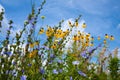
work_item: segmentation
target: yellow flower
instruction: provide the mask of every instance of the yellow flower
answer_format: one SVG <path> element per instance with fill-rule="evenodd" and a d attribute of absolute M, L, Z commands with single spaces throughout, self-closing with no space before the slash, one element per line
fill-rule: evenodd
<path fill-rule="evenodd" d="M 42 27 L 39 31 L 39 34 L 43 34 L 44 33 L 44 29 Z"/>
<path fill-rule="evenodd" d="M 94 46 L 93 41 L 92 43 L 91 41 L 90 46 Z"/>
<path fill-rule="evenodd" d="M 105 38 L 103 42 L 105 45 L 107 41 L 106 40 Z"/>
<path fill-rule="evenodd" d="M 33 42 L 32 44 L 31 42 L 29 45 L 30 48 L 33 48 L 34 46 Z"/>
<path fill-rule="evenodd" d="M 86 37 L 86 41 L 89 42 L 90 41 L 88 37 Z"/>
<path fill-rule="evenodd" d="M 81 35 L 81 33 L 82 32 L 78 31 L 78 35 Z"/>
<path fill-rule="evenodd" d="M 45 16 L 41 16 L 41 19 L 45 19 Z"/>
<path fill-rule="evenodd" d="M 29 58 L 32 58 L 33 56 L 33 54 L 31 53 L 29 53 Z"/>
<path fill-rule="evenodd" d="M 69 29 L 68 29 L 65 31 L 66 35 L 70 34 L 69 33 Z"/>
<path fill-rule="evenodd" d="M 54 43 L 51 47 L 52 49 L 56 49 L 56 44 Z"/>
<path fill-rule="evenodd" d="M 90 33 L 89 32 L 86 36 L 86 37 L 90 37 Z"/>
<path fill-rule="evenodd" d="M 94 37 L 91 37 L 91 41 L 94 41 Z"/>
<path fill-rule="evenodd" d="M 100 40 L 100 36 L 99 35 L 97 39 Z"/>
<path fill-rule="evenodd" d="M 39 45 L 39 41 L 35 41 L 34 44 L 35 45 Z"/>
<path fill-rule="evenodd" d="M 71 28 L 72 26 L 72 24 L 69 20 L 68 23 Z"/>
<path fill-rule="evenodd" d="M 48 27 L 47 31 L 46 32 L 46 36 L 48 37 L 52 36 L 52 35 L 54 31 L 51 27 Z"/>
<path fill-rule="evenodd" d="M 75 25 L 77 28 L 79 25 L 78 20 L 76 20 Z"/>
<path fill-rule="evenodd" d="M 80 38 L 82 37 L 78 36 L 77 37 L 77 38 L 80 42 Z"/>
<path fill-rule="evenodd" d="M 85 46 L 88 47 L 89 45 L 89 44 L 86 40 Z"/>
<path fill-rule="evenodd" d="M 34 50 L 29 54 L 29 58 L 31 58 L 35 57 L 38 52 L 38 50 L 36 49 Z"/>
<path fill-rule="evenodd" d="M 73 38 L 74 41 L 77 41 L 78 40 L 77 35 L 74 35 Z"/>
<path fill-rule="evenodd" d="M 108 34 L 105 34 L 105 38 L 108 39 L 109 38 Z"/>
<path fill-rule="evenodd" d="M 82 28 L 86 28 L 86 24 L 84 22 L 82 25 Z"/>
<path fill-rule="evenodd" d="M 112 34 L 110 37 L 110 40 L 114 40 L 114 36 Z"/>
<path fill-rule="evenodd" d="M 64 38 L 66 35 L 65 31 L 64 33 L 63 31 L 60 36 L 60 38 Z"/>

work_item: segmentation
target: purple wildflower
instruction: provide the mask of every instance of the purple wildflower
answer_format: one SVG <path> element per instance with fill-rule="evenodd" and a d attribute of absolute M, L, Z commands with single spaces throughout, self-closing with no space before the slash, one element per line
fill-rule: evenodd
<path fill-rule="evenodd" d="M 8 70 L 7 69 L 6 74 L 9 74 L 11 72 Z"/>
<path fill-rule="evenodd" d="M 52 64 L 53 60 L 51 60 L 50 59 L 49 64 Z"/>
<path fill-rule="evenodd" d="M 88 58 L 89 57 L 86 52 L 87 51 L 85 51 L 80 54 L 83 58 Z"/>
<path fill-rule="evenodd" d="M 82 76 L 86 77 L 86 74 L 81 71 L 78 71 L 78 74 Z"/>
<path fill-rule="evenodd" d="M 5 52 L 3 53 L 9 56 L 11 55 L 11 52 Z"/>
<path fill-rule="evenodd" d="M 18 64 L 14 61 L 11 63 L 14 65 Z"/>
<path fill-rule="evenodd" d="M 62 43 L 58 42 L 58 46 L 59 45 Z"/>
<path fill-rule="evenodd" d="M 62 73 L 64 71 L 61 69 L 59 69 L 59 72 Z"/>
<path fill-rule="evenodd" d="M 57 61 L 60 65 L 62 62 L 62 60 L 58 59 Z"/>
<path fill-rule="evenodd" d="M 53 74 L 58 74 L 58 72 L 55 68 L 53 71 Z"/>
<path fill-rule="evenodd" d="M 31 65 L 33 64 L 28 64 L 29 67 L 33 66 Z"/>
<path fill-rule="evenodd" d="M 24 73 L 26 71 L 22 69 L 22 73 Z"/>
<path fill-rule="evenodd" d="M 91 48 L 88 52 L 90 56 L 97 48 L 98 47 L 92 49 Z"/>
<path fill-rule="evenodd" d="M 73 80 L 72 76 L 70 76 L 70 80 Z"/>
<path fill-rule="evenodd" d="M 54 54 L 50 54 L 50 58 L 55 58 L 55 55 Z"/>
<path fill-rule="evenodd" d="M 26 80 L 27 76 L 26 75 L 22 75 L 20 78 L 20 80 Z"/>
<path fill-rule="evenodd" d="M 40 73 L 43 74 L 45 73 L 45 70 L 42 68 L 40 68 Z"/>

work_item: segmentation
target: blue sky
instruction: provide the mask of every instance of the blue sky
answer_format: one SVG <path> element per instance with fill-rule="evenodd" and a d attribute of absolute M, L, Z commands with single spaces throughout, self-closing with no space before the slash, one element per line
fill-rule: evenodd
<path fill-rule="evenodd" d="M 46 24 L 50 25 L 54 25 L 58 24 L 59 21 L 63 19 L 66 20 L 70 19 L 71 18 L 75 18 L 79 15 L 81 14 L 82 16 L 82 20 L 86 20 L 85 21 L 87 25 L 86 32 L 90 32 L 93 36 L 105 36 L 103 35 L 107 33 L 110 35 L 114 35 L 115 39 L 116 40 L 110 43 L 111 47 L 111 48 L 118 47 L 120 48 L 120 4 L 119 6 L 120 0 L 84 0 L 47 0 L 45 6 L 44 4 L 44 8 L 42 11 L 41 16 L 44 15 L 46 16 L 45 23 Z M 27 17 L 31 10 L 31 0 L 0 0 L 0 4 L 4 7 L 5 11 L 5 15 L 8 20 L 12 19 L 16 25 L 22 26 L 24 21 Z M 36 3 L 36 7 L 40 5 L 43 0 L 33 0 L 34 3 Z"/>

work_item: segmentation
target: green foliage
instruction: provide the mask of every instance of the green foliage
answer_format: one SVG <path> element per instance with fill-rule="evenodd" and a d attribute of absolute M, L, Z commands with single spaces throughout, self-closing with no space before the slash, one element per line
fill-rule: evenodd
<path fill-rule="evenodd" d="M 120 65 L 120 60 L 116 57 L 112 58 L 111 58 L 109 63 L 109 67 L 111 78 L 113 80 L 119 80 L 120 79 L 119 75 L 120 77 L 120 69 L 119 71 Z"/>

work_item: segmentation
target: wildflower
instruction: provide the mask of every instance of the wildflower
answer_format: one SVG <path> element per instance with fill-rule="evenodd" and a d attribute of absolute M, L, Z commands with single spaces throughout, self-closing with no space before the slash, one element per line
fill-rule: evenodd
<path fill-rule="evenodd" d="M 59 69 L 59 72 L 62 73 L 64 71 L 61 69 Z"/>
<path fill-rule="evenodd" d="M 105 38 L 108 39 L 109 38 L 108 34 L 105 34 Z"/>
<path fill-rule="evenodd" d="M 54 54 L 50 54 L 50 58 L 54 58 L 56 56 Z"/>
<path fill-rule="evenodd" d="M 98 47 L 92 49 L 91 48 L 88 52 L 90 56 Z"/>
<path fill-rule="evenodd" d="M 37 49 L 33 50 L 29 55 L 29 58 L 35 57 L 38 52 L 38 50 Z"/>
<path fill-rule="evenodd" d="M 43 34 L 44 32 L 44 28 L 42 28 L 39 30 L 39 34 Z"/>
<path fill-rule="evenodd" d="M 85 46 L 88 47 L 89 45 L 89 44 L 86 40 Z"/>
<path fill-rule="evenodd" d="M 56 47 L 56 44 L 55 43 L 50 47 L 53 49 L 57 48 Z"/>
<path fill-rule="evenodd" d="M 77 35 L 74 35 L 73 40 L 76 41 L 78 40 Z"/>
<path fill-rule="evenodd" d="M 20 78 L 20 80 L 26 80 L 27 76 L 26 75 L 22 75 Z"/>
<path fill-rule="evenodd" d="M 81 71 L 78 71 L 78 74 L 84 77 L 86 77 L 86 74 Z"/>
<path fill-rule="evenodd" d="M 34 44 L 35 45 L 39 45 L 39 41 L 35 41 Z"/>
<path fill-rule="evenodd" d="M 66 35 L 65 31 L 64 33 L 63 31 L 60 36 L 60 38 L 64 38 Z"/>
<path fill-rule="evenodd" d="M 50 27 L 49 26 L 46 32 L 46 36 L 48 37 L 52 36 L 54 30 Z"/>
<path fill-rule="evenodd" d="M 42 68 L 40 68 L 40 73 L 43 74 L 45 73 L 45 70 Z"/>
<path fill-rule="evenodd" d="M 31 42 L 29 45 L 30 48 L 33 48 L 34 46 L 33 42 L 32 44 Z"/>
<path fill-rule="evenodd" d="M 41 16 L 41 19 L 45 19 L 45 16 Z"/>
<path fill-rule="evenodd" d="M 5 52 L 3 53 L 9 56 L 13 53 L 10 52 Z"/>
<path fill-rule="evenodd" d="M 77 19 L 75 22 L 75 26 L 78 27 L 79 26 L 78 21 Z"/>
<path fill-rule="evenodd" d="M 86 52 L 85 50 L 84 52 L 83 52 L 79 55 L 83 56 L 81 57 L 87 59 L 89 57 Z"/>
<path fill-rule="evenodd" d="M 100 36 L 99 35 L 97 39 L 100 40 Z"/>
<path fill-rule="evenodd" d="M 94 41 L 94 37 L 91 37 L 91 41 Z"/>
<path fill-rule="evenodd" d="M 53 74 L 58 74 L 58 72 L 55 68 L 53 71 Z"/>
<path fill-rule="evenodd" d="M 33 64 L 28 64 L 29 67 L 33 66 L 31 65 Z"/>
<path fill-rule="evenodd" d="M 84 22 L 82 25 L 82 28 L 86 28 L 86 24 Z"/>
<path fill-rule="evenodd" d="M 68 29 L 65 31 L 66 35 L 70 34 L 69 33 L 69 29 Z"/>
<path fill-rule="evenodd" d="M 78 35 L 82 34 L 80 33 L 82 32 L 78 31 Z"/>
<path fill-rule="evenodd" d="M 75 65 L 79 65 L 80 62 L 78 61 L 73 61 L 72 64 Z"/>
<path fill-rule="evenodd" d="M 62 62 L 62 60 L 58 59 L 57 61 L 60 65 Z"/>
<path fill-rule="evenodd" d="M 70 76 L 70 80 L 73 80 L 72 76 Z"/>
<path fill-rule="evenodd" d="M 72 26 L 72 24 L 69 20 L 68 23 L 71 28 Z"/>
<path fill-rule="evenodd" d="M 94 46 L 94 43 L 92 42 L 91 41 L 90 46 Z"/>
<path fill-rule="evenodd" d="M 106 44 L 106 39 L 104 39 L 103 43 Z"/>
<path fill-rule="evenodd" d="M 90 37 L 90 33 L 89 34 L 88 32 L 87 37 Z"/>
<path fill-rule="evenodd" d="M 114 40 L 114 36 L 112 34 L 110 37 L 110 40 Z"/>

